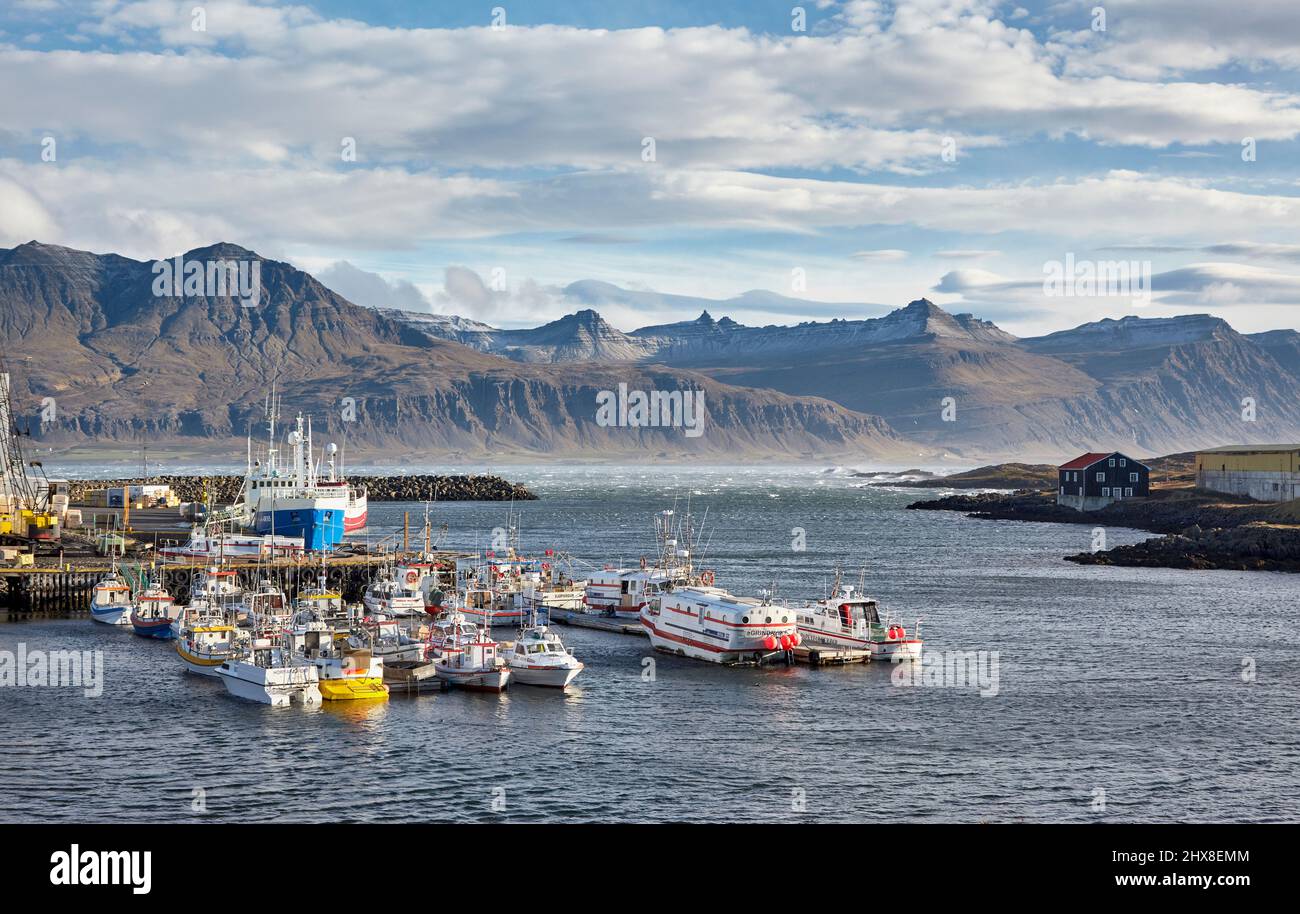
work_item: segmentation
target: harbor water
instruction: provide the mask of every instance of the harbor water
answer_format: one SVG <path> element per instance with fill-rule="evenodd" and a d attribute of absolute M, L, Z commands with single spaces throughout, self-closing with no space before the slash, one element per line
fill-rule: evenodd
<path fill-rule="evenodd" d="M 722 586 L 744 595 L 772 588 L 778 601 L 823 596 L 837 565 L 911 629 L 919 616 L 926 652 L 972 651 L 997 664 L 994 688 L 899 678 L 889 665 L 732 669 L 653 653 L 644 638 L 557 626 L 586 668 L 567 693 L 516 686 L 501 696 L 450 692 L 372 704 L 276 709 L 231 699 L 220 682 L 183 674 L 171 646 L 75 616 L 0 617 L 0 651 L 102 651 L 103 695 L 88 698 L 80 688 L 0 687 L 0 820 L 28 822 L 549 821 L 1295 821 L 1300 818 L 1300 625 L 1300 575 L 1075 566 L 1061 556 L 1090 549 L 1095 531 L 1087 526 L 980 521 L 956 513 L 905 510 L 928 490 L 880 489 L 826 467 L 652 468 L 522 466 L 498 472 L 535 490 L 541 500 L 515 505 L 523 551 L 536 555 L 551 547 L 592 566 L 653 554 L 651 514 L 676 503 L 704 522 L 700 553 Z M 453 503 L 433 507 L 434 524 L 448 524 L 450 548 L 490 548 L 493 528 L 507 525 L 507 504 Z M 423 504 L 371 503 L 369 528 L 374 538 L 400 530 L 403 510 L 421 527 Z M 1139 541 L 1150 534 L 1108 528 L 1107 546 Z"/>

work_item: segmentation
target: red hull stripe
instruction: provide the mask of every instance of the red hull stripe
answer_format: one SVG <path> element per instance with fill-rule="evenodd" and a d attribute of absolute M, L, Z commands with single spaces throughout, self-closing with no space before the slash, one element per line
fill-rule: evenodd
<path fill-rule="evenodd" d="M 642 618 L 642 624 L 659 637 L 671 641 L 721 654 L 730 653 L 746 653 L 764 651 L 768 650 L 761 645 L 750 647 L 720 647 L 680 636 L 658 629 L 654 624 Z"/>

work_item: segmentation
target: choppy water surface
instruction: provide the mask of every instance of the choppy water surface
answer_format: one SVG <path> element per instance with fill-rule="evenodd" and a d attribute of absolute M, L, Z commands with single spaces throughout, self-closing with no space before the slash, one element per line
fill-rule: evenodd
<path fill-rule="evenodd" d="M 582 561 L 634 560 L 651 549 L 650 514 L 689 493 L 697 518 L 707 507 L 706 561 L 736 593 L 776 584 L 781 598 L 819 596 L 837 563 L 866 575 L 867 588 L 911 624 L 919 615 L 927 650 L 998 651 L 997 696 L 982 697 L 973 689 L 895 687 L 888 666 L 735 670 L 658 655 L 654 682 L 642 681 L 647 644 L 640 638 L 560 627 L 587 668 L 567 695 L 517 686 L 501 696 L 452 693 L 311 711 L 266 708 L 229 698 L 220 683 L 182 674 L 171 647 L 77 618 L 9 619 L 0 624 L 0 649 L 103 650 L 107 689 L 97 700 L 72 689 L 0 688 L 0 818 L 7 821 L 562 820 L 1294 821 L 1300 817 L 1300 644 L 1296 609 L 1300 577 L 1274 574 L 1076 567 L 1060 556 L 1089 548 L 1090 527 L 975 521 L 953 513 L 903 510 L 924 492 L 871 489 L 846 476 L 815 469 L 650 469 L 518 467 L 505 474 L 534 488 L 542 500 L 518 506 L 525 549 L 564 548 Z M 447 504 L 434 517 L 451 525 L 450 546 L 474 548 L 505 522 L 505 505 Z M 375 504 L 371 531 L 391 534 L 409 509 L 416 524 L 423 506 Z M 1111 529 L 1109 544 L 1134 542 L 1147 534 Z M 806 531 L 806 552 L 791 551 L 795 526 Z"/>

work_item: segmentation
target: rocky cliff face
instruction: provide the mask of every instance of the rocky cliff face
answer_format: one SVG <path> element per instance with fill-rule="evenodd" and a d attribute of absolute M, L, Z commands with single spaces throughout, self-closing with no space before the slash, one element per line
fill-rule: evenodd
<path fill-rule="evenodd" d="M 97 255 L 34 243 L 0 253 L 0 342 L 14 377 L 17 412 L 46 441 L 227 439 L 260 429 L 263 397 L 274 384 L 286 416 L 300 410 L 314 416 L 319 441 L 325 435 L 389 453 L 492 455 L 562 454 L 587 456 L 728 454 L 733 456 L 853 454 L 883 457 L 918 452 L 877 417 L 861 414 L 826 400 L 732 387 L 699 373 L 624 363 L 528 365 L 432 336 L 411 323 L 354 305 L 287 263 L 272 261 L 230 244 L 187 252 L 185 261 L 255 261 L 260 271 L 260 295 L 254 307 L 220 294 L 155 295 L 153 265 L 112 255 Z M 598 395 L 624 384 L 631 390 L 702 390 L 708 415 L 699 437 L 686 436 L 681 428 L 613 428 L 596 422 Z M 579 329 L 589 333 L 585 345 L 616 338 L 589 316 L 546 331 L 561 343 Z M 43 397 L 54 397 L 57 417 L 42 426 L 39 409 Z M 463 324 L 456 332 L 481 332 Z"/>

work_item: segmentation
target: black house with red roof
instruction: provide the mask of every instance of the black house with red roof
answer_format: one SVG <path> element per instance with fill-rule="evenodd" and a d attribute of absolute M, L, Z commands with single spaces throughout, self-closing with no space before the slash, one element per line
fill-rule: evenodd
<path fill-rule="evenodd" d="M 1114 501 L 1149 496 L 1149 467 L 1120 452 L 1088 452 L 1058 467 L 1058 488 L 1057 503 L 1083 511 L 1096 510 Z"/>

